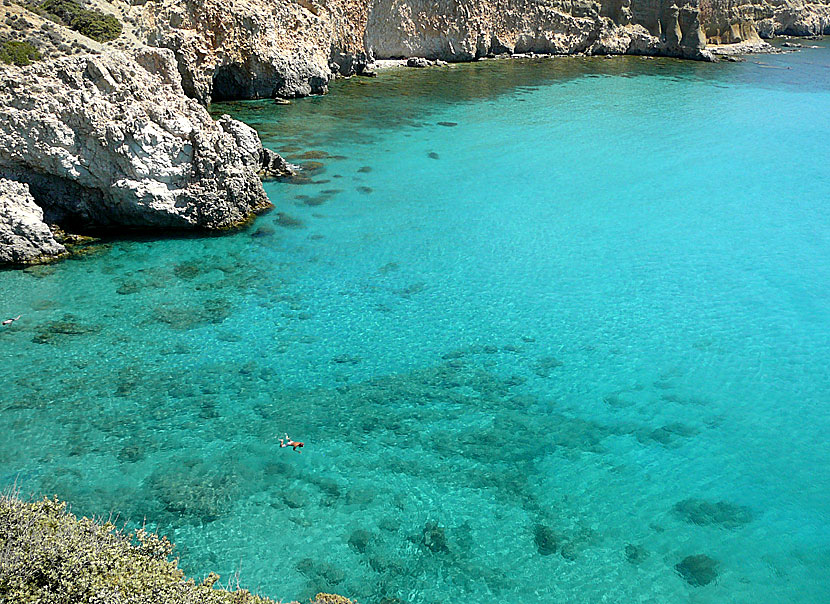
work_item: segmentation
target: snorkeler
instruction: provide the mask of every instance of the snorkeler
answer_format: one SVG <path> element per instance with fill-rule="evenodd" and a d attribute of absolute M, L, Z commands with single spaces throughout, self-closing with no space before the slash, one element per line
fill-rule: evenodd
<path fill-rule="evenodd" d="M 8 319 L 3 321 L 2 321 L 1 325 L 6 326 L 11 324 L 16 321 L 20 319 L 22 315 L 18 315 L 17 317 Z"/>
<path fill-rule="evenodd" d="M 304 443 L 291 440 L 286 432 L 285 437 L 279 439 L 281 448 L 292 447 L 295 452 L 296 450 L 299 454 L 298 448 L 302 448 L 304 445 Z"/>

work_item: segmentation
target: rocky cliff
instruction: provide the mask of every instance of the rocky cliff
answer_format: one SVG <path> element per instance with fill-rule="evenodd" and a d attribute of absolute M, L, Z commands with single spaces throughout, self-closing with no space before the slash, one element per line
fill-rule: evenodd
<path fill-rule="evenodd" d="M 223 228 L 238 224 L 270 205 L 257 175 L 263 154 L 258 138 L 250 128 L 229 118 L 215 122 L 200 104 L 184 95 L 173 54 L 167 50 L 145 48 L 131 57 L 119 52 L 46 61 L 25 68 L 7 67 L 0 69 L 0 176 L 26 185 L 49 223 L 104 227 Z"/>
<path fill-rule="evenodd" d="M 187 94 L 204 102 L 220 99 L 282 96 L 287 97 L 324 92 L 333 74 L 349 75 L 362 70 L 370 59 L 410 57 L 464 61 L 491 54 L 535 52 L 549 54 L 650 54 L 705 59 L 707 38 L 714 43 L 740 42 L 780 34 L 806 35 L 830 32 L 830 0 L 368 0 L 149 0 L 140 10 L 137 20 L 141 38 L 175 52 Z"/>
<path fill-rule="evenodd" d="M 704 43 L 695 3 L 679 0 L 681 6 L 663 1 L 641 6 L 628 0 L 375 0 L 366 3 L 353 0 L 247 0 L 241 3 L 218 0 L 156 0 L 145 3 L 138 22 L 148 43 L 175 51 L 186 93 L 204 102 L 221 99 L 296 96 L 324 92 L 332 75 L 360 73 L 369 59 L 412 57 L 465 61 L 491 54 L 535 52 L 548 54 L 613 53 L 660 54 L 704 59 Z"/>
<path fill-rule="evenodd" d="M 3 262 L 29 261 L 41 254 L 61 254 L 62 250 L 39 225 L 46 223 L 102 227 L 223 228 L 244 222 L 269 205 L 257 175 L 263 168 L 283 175 L 292 169 L 282 158 L 263 149 L 254 131 L 229 117 L 214 122 L 202 105 L 212 100 L 298 96 L 325 92 L 331 77 L 364 72 L 372 59 L 414 57 L 460 61 L 511 53 L 574 54 L 645 54 L 707 59 L 706 40 L 718 43 L 740 42 L 780 34 L 803 35 L 830 33 L 830 0 L 366 0 L 150 0 L 132 3 L 121 0 L 84 0 L 124 23 L 124 33 L 111 43 L 79 42 L 78 33 L 50 19 L 39 6 L 22 3 L 1 5 L 0 43 L 42 45 L 50 39 L 49 53 L 88 53 L 40 62 L 28 67 L 0 67 L 0 177 L 17 202 L 4 198 L 1 217 Z M 42 217 L 32 208 L 29 194 L 43 211 Z M 12 185 L 8 181 L 27 184 L 28 193 Z"/>
<path fill-rule="evenodd" d="M 826 0 L 699 0 L 701 19 L 706 37 L 710 43 L 727 44 L 760 38 L 769 38 L 780 35 L 802 36 L 823 35 L 830 35 L 830 1 Z"/>
<path fill-rule="evenodd" d="M 366 19 L 366 7 L 362 3 L 345 0 L 332 0 L 321 6 L 312 1 L 262 0 L 231 2 L 215 0 L 160 0 L 146 4 L 138 19 L 142 34 L 149 44 L 172 49 L 176 54 L 185 90 L 189 95 L 202 101 L 242 98 L 289 97 L 325 92 L 332 73 L 330 59 L 344 53 L 351 57 L 362 52 L 363 29 Z"/>

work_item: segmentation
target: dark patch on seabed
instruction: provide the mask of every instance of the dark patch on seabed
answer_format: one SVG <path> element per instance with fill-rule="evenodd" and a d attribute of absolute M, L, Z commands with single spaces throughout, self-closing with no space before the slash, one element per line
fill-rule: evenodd
<path fill-rule="evenodd" d="M 378 481 L 344 480 L 337 467 L 300 470 L 290 457 L 279 457 L 273 426 L 309 426 L 309 411 L 326 416 L 324 424 L 309 427 L 318 448 L 331 439 L 350 452 L 344 460 L 352 476 L 376 476 L 432 484 L 436 491 L 478 492 L 519 510 L 529 519 L 516 538 L 521 548 L 577 564 L 604 538 L 592 531 L 574 527 L 539 490 L 537 465 L 551 455 L 575 463 L 582 454 L 604 455 L 606 439 L 651 430 L 646 426 L 606 424 L 560 412 L 547 401 L 518 391 L 527 379 L 516 375 L 500 376 L 484 368 L 480 359 L 500 352 L 513 353 L 511 347 L 485 346 L 458 350 L 433 367 L 332 388 L 284 389 L 274 370 L 253 360 L 238 368 L 210 364 L 185 374 L 139 365 L 126 366 L 97 388 L 143 403 L 140 415 L 127 408 L 81 409 L 71 396 L 61 397 L 73 455 L 113 454 L 129 474 L 140 466 L 149 469 L 138 489 L 93 487 L 98 482 L 76 466 L 51 467 L 41 477 L 38 490 L 68 499 L 80 510 L 114 509 L 129 520 L 153 519 L 165 532 L 183 524 L 205 525 L 233 515 L 239 503 L 255 499 L 284 512 L 299 528 L 336 513 L 352 519 L 343 539 L 371 572 L 357 585 L 349 581 L 350 568 L 331 559 L 304 558 L 295 567 L 307 580 L 307 594 L 339 590 L 374 601 L 406 597 L 414 577 L 436 577 L 449 573 L 483 582 L 492 595 L 508 594 L 517 587 L 509 575 L 481 562 L 481 551 L 487 548 L 472 520 L 458 523 L 436 513 L 417 525 L 419 498 Z M 682 513 L 713 515 L 716 523 L 743 522 L 744 513 L 723 503 L 711 508 L 683 501 L 676 507 Z M 184 311 L 169 318 L 155 311 L 156 318 L 174 329 L 191 328 L 191 321 L 205 321 L 201 314 Z M 70 318 L 48 326 L 55 334 L 84 337 L 91 332 Z M 687 563 L 676 571 L 704 585 L 709 571 Z M 245 458 L 240 457 L 236 447 L 205 455 L 215 439 L 245 444 Z M 185 564 L 200 568 L 211 563 L 202 554 L 188 560 L 187 544 L 183 544 Z M 360 364 L 360 357 L 344 354 L 332 358 L 333 364 Z M 458 585 L 458 597 L 473 597 L 474 583 Z M 189 279 L 191 272 L 183 262 L 174 273 Z M 179 452 L 178 439 L 189 440 L 188 452 Z M 645 556 L 637 550 L 627 556 L 635 562 Z M 158 421 L 170 425 L 170 431 L 157 431 Z M 249 409 L 242 401 L 256 401 Z"/>

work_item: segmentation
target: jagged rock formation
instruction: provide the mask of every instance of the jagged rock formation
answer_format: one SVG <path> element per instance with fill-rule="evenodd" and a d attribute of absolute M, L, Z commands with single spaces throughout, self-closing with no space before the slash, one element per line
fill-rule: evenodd
<path fill-rule="evenodd" d="M 492 53 L 534 52 L 562 54 L 585 53 L 604 54 L 611 53 L 664 54 L 694 58 L 705 58 L 696 6 L 653 3 L 646 8 L 631 5 L 630 0 L 577 1 L 563 0 L 380 0 L 359 3 L 354 0 L 249 0 L 232 4 L 222 0 L 152 0 L 145 5 L 139 22 L 149 43 L 174 50 L 187 94 L 204 102 L 233 98 L 288 97 L 325 92 L 332 74 L 347 75 L 364 71 L 367 60 L 375 58 L 418 57 L 456 61 L 470 60 Z"/>
<path fill-rule="evenodd" d="M 299 96 L 325 92 L 332 76 L 361 73 L 372 59 L 416 57 L 462 62 L 491 54 L 535 52 L 549 54 L 651 54 L 706 59 L 707 35 L 714 43 L 739 42 L 784 33 L 799 35 L 830 32 L 830 0 L 577 0 L 304 0 L 149 0 L 143 7 L 138 22 L 144 38 L 151 44 L 174 50 L 187 94 L 204 102 L 223 99 Z"/>
<path fill-rule="evenodd" d="M 0 178 L 0 264 L 12 264 L 19 265 L 37 262 L 57 257 L 67 252 L 64 246 L 57 242 L 49 228 L 43 221 L 43 211 L 35 202 L 29 191 L 27 185 Z"/>
<path fill-rule="evenodd" d="M 174 50 L 186 94 L 206 104 L 211 100 L 300 96 L 325 92 L 332 75 L 346 76 L 364 72 L 371 58 L 416 57 L 454 61 L 470 60 L 483 55 L 513 52 L 613 54 L 655 54 L 706 59 L 705 45 L 753 41 L 781 34 L 798 35 L 830 34 L 830 0 L 314 0 L 142 0 L 134 3 L 123 0 L 89 0 L 92 6 L 120 19 L 125 33 L 112 43 L 101 45 L 14 4 L 0 6 L 0 38 L 30 41 L 50 56 L 92 50 L 97 52 L 114 47 L 128 49 L 144 43 Z"/>
<path fill-rule="evenodd" d="M 291 97 L 325 92 L 332 73 L 330 62 L 335 64 L 338 72 L 348 76 L 357 67 L 354 56 L 361 51 L 365 8 L 361 3 L 347 0 L 333 0 L 322 6 L 310 0 L 251 0 L 241 3 L 230 3 L 223 0 L 158 0 L 146 4 L 140 20 L 149 44 L 172 49 L 178 61 L 186 94 L 205 102 L 232 98 Z"/>
<path fill-rule="evenodd" d="M 381 56 L 423 56 L 451 61 L 470 60 L 486 55 L 503 53 L 586 54 L 665 54 L 701 59 L 703 47 L 695 5 L 684 4 L 682 10 L 673 4 L 665 9 L 662 3 L 645 6 L 637 3 L 610 1 L 508 0 L 496 3 L 491 0 L 473 0 L 462 2 L 451 0 L 375 0 L 369 13 L 365 41 L 370 54 Z"/>
<path fill-rule="evenodd" d="M 239 147 L 248 157 L 247 161 L 251 166 L 256 166 L 258 174 L 263 178 L 289 177 L 295 175 L 294 167 L 277 153 L 262 146 L 255 130 L 245 124 L 226 115 L 222 115 L 217 122 L 220 128 L 233 136 Z"/>
<path fill-rule="evenodd" d="M 229 119 L 215 123 L 201 105 L 183 94 L 174 57 L 169 50 L 145 48 L 133 58 L 118 52 L 47 61 L 25 68 L 8 67 L 0 69 L 0 176 L 28 184 L 35 201 L 43 208 L 47 223 L 105 227 L 224 228 L 247 221 L 253 213 L 270 206 L 258 177 L 263 149 L 252 129 Z"/>
<path fill-rule="evenodd" d="M 37 44 L 54 38 L 58 43 L 49 45 L 50 57 L 62 52 L 77 53 L 85 49 L 130 48 L 142 43 L 174 50 L 186 95 L 201 101 L 247 98 L 290 97 L 325 92 L 331 77 L 363 73 L 371 59 L 415 57 L 453 61 L 471 60 L 484 55 L 514 52 L 612 54 L 628 53 L 707 58 L 705 43 L 721 44 L 753 41 L 781 34 L 797 35 L 830 34 L 830 0 L 367 0 L 151 0 L 129 3 L 122 0 L 90 0 L 95 7 L 121 19 L 125 32 L 118 40 L 101 46 L 14 4 L 1 7 L 0 38 L 11 36 Z M 2 33 L 3 23 L 12 23 L 7 34 Z"/>
<path fill-rule="evenodd" d="M 822 35 L 830 35 L 830 3 L 826 0 L 700 0 L 700 12 L 705 34 L 710 43 L 728 44 L 749 41 L 781 35 L 803 36 Z"/>

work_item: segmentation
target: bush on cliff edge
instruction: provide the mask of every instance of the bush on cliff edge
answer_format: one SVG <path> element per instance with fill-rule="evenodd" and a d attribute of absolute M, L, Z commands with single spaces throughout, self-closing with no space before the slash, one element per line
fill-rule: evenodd
<path fill-rule="evenodd" d="M 73 0 L 46 0 L 40 7 L 48 13 L 54 15 L 64 24 L 79 33 L 99 42 L 106 42 L 118 38 L 122 32 L 122 23 L 112 15 L 96 10 L 85 9 L 78 3 Z"/>
<path fill-rule="evenodd" d="M 169 561 L 173 545 L 164 537 L 159 537 L 142 529 L 128 533 L 117 529 L 111 522 L 100 523 L 86 518 L 78 519 L 66 510 L 66 504 L 54 498 L 33 502 L 23 502 L 13 493 L 0 494 L 0 602 L 30 603 L 113 604 L 275 604 L 271 600 L 252 594 L 246 590 L 229 591 L 212 587 L 219 577 L 213 572 L 200 584 L 184 577 L 175 560 Z M 313 604 L 353 604 L 349 599 L 319 593 Z"/>

